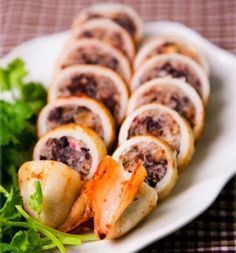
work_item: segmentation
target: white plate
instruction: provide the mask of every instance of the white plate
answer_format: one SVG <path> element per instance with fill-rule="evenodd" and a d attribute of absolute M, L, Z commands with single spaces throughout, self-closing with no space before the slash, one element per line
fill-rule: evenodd
<path fill-rule="evenodd" d="M 205 132 L 203 137 L 198 145 L 192 162 L 188 169 L 182 174 L 174 191 L 168 199 L 162 203 L 158 203 L 156 210 L 152 212 L 152 214 L 130 233 L 121 239 L 114 241 L 102 241 L 82 244 L 79 248 L 70 248 L 69 252 L 92 253 L 90 252 L 103 253 L 125 253 L 137 251 L 154 241 L 164 237 L 180 228 L 192 220 L 208 208 L 215 199 L 225 184 L 232 176 L 236 170 L 236 70 L 236 58 L 231 54 L 215 46 L 195 32 L 184 26 L 179 24 L 167 22 L 152 22 L 146 24 L 145 29 L 146 33 L 155 34 L 159 32 L 180 35 L 192 40 L 203 50 L 209 59 L 211 74 L 211 95 L 209 105 L 207 111 L 207 119 Z M 22 57 L 26 62 L 30 74 L 29 79 L 43 82 L 46 86 L 49 84 L 55 61 L 62 47 L 68 32 L 64 32 L 34 39 L 23 44 L 17 47 L 13 50 L 1 60 L 1 64 L 5 64 L 11 59 L 17 57 Z"/>

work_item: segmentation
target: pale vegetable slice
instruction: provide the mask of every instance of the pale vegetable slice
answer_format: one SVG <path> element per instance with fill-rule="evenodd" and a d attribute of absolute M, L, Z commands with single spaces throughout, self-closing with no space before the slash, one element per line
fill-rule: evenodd
<path fill-rule="evenodd" d="M 154 103 L 150 104 L 144 105 L 137 109 L 128 116 L 123 123 L 120 129 L 119 136 L 119 145 L 123 144 L 127 140 L 134 136 L 141 135 L 152 135 L 161 139 L 167 142 L 177 153 L 177 157 L 178 165 L 180 170 L 184 168 L 188 164 L 191 159 L 194 149 L 194 136 L 192 131 L 189 125 L 185 119 L 180 116 L 177 112 L 161 104 Z"/>
<path fill-rule="evenodd" d="M 206 58 L 206 57 L 200 49 L 191 41 L 185 38 L 176 36 L 161 35 L 157 35 L 148 38 L 141 47 L 136 56 L 134 64 L 134 67 L 136 70 L 142 66 L 144 62 L 145 62 L 152 57 L 157 55 L 164 54 L 171 54 L 176 53 L 184 55 L 190 58 L 202 66 L 208 75 L 209 73 L 209 64 Z"/>
<path fill-rule="evenodd" d="M 118 50 L 106 43 L 97 39 L 80 39 L 71 44 L 67 44 L 59 57 L 56 65 L 55 72 L 54 76 L 56 76 L 61 70 L 73 65 L 81 64 L 94 65 L 99 65 L 111 69 L 117 73 L 127 82 L 129 82 L 131 77 L 131 69 L 130 64 L 127 58 Z"/>
<path fill-rule="evenodd" d="M 135 42 L 139 42 L 142 38 L 143 34 L 143 23 L 141 18 L 136 11 L 127 5 L 118 3 L 102 3 L 98 4 L 95 4 L 81 11 L 77 17 L 75 19 L 73 23 L 73 28 L 75 29 L 79 27 L 83 23 L 95 18 L 107 18 L 115 22 L 125 29 L 131 35 Z"/>
<path fill-rule="evenodd" d="M 207 104 L 210 91 L 210 87 L 208 77 L 206 73 L 196 62 L 189 58 L 185 56 L 178 54 L 161 54 L 163 55 L 154 56 L 147 60 L 143 65 L 134 75 L 130 84 L 130 89 L 133 91 L 146 82 L 156 78 L 165 77 L 170 76 L 168 77 L 176 78 L 184 80 L 192 86 L 198 93 L 202 99 L 205 106 Z"/>
<path fill-rule="evenodd" d="M 80 175 L 66 165 L 62 163 L 54 161 L 30 161 L 32 162 L 27 162 L 22 165 L 19 170 L 18 175 L 20 193 L 23 199 L 24 209 L 33 217 L 40 220 L 40 221 L 48 226 L 55 228 L 63 224 L 69 213 L 71 208 L 79 194 L 82 184 L 80 179 Z M 30 201 L 31 196 L 35 193 L 35 181 L 39 181 L 42 191 L 42 208 L 39 214 L 31 208 Z"/>
<path fill-rule="evenodd" d="M 116 149 L 112 156 L 115 160 L 122 163 L 124 167 L 128 172 L 132 172 L 132 168 L 136 168 L 135 167 L 137 163 L 141 162 L 145 168 L 147 172 L 147 176 L 145 182 L 150 186 L 155 189 L 160 199 L 165 198 L 173 189 L 177 181 L 178 177 L 176 154 L 166 143 L 155 137 L 145 135 L 143 136 L 137 136 L 133 137 L 124 143 Z"/>
<path fill-rule="evenodd" d="M 114 117 L 117 123 L 120 124 L 125 116 L 127 106 L 128 102 L 128 91 L 126 86 L 123 80 L 113 71 L 109 69 L 100 66 L 82 65 L 76 65 L 67 68 L 60 72 L 53 80 L 51 84 L 49 89 L 48 98 L 49 102 L 54 100 L 59 97 L 82 96 L 88 96 L 97 100 L 104 104 L 109 110 Z"/>
<path fill-rule="evenodd" d="M 114 22 L 108 19 L 101 18 L 97 19 L 91 19 L 91 20 L 84 23 L 80 26 L 72 31 L 71 41 L 70 39 L 68 43 L 74 43 L 75 40 L 81 40 L 79 39 L 90 38 L 88 39 L 94 38 L 102 41 L 108 44 L 117 49 L 127 57 L 130 61 L 133 60 L 135 54 L 135 50 L 133 41 L 127 31 Z"/>
<path fill-rule="evenodd" d="M 114 141 L 115 135 L 115 124 L 114 120 L 112 116 L 108 110 L 104 105 L 93 99 L 88 97 L 69 97 L 67 98 L 60 98 L 53 101 L 45 106 L 41 111 L 38 118 L 37 124 L 37 128 L 38 136 L 41 137 L 45 134 L 50 130 L 62 125 L 70 123 L 75 123 L 89 128 L 95 131 L 104 141 L 109 148 Z"/>
<path fill-rule="evenodd" d="M 205 110 L 201 99 L 196 91 L 189 84 L 182 80 L 174 78 L 170 78 L 157 78 L 149 81 L 140 86 L 132 95 L 129 101 L 128 106 L 127 115 L 128 115 L 137 108 L 143 105 L 151 103 L 159 103 L 165 105 L 174 110 L 178 112 L 183 117 L 188 121 L 192 128 L 194 133 L 195 139 L 198 139 L 201 135 L 204 127 L 205 119 Z"/>
<path fill-rule="evenodd" d="M 92 178 L 95 172 L 100 161 L 106 154 L 106 147 L 104 143 L 100 137 L 93 131 L 85 127 L 80 126 L 75 124 L 69 124 L 67 125 L 61 126 L 55 129 L 51 130 L 38 141 L 34 149 L 33 156 L 33 160 L 54 160 L 62 162 L 68 165 L 78 172 L 83 180 L 86 179 Z"/>

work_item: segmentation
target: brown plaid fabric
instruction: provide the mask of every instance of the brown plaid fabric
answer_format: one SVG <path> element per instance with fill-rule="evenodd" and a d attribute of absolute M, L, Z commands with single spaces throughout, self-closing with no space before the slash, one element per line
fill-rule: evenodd
<path fill-rule="evenodd" d="M 166 20 L 177 21 L 183 23 L 197 31 L 214 43 L 221 47 L 236 53 L 236 0 L 164 0 L 121 0 L 117 2 L 125 3 L 130 5 L 140 13 L 144 20 Z M 27 0 L 0 0 L 1 22 L 0 44 L 2 48 L 1 56 L 16 45 L 31 38 L 51 33 L 68 29 L 74 16 L 84 7 L 90 4 L 101 2 L 112 2 L 112 1 L 80 0 L 39 0 L 35 1 Z"/>
<path fill-rule="evenodd" d="M 232 52 L 236 53 L 236 0 L 230 0 L 148 0 L 122 0 L 118 2 L 129 4 L 140 13 L 144 20 L 166 20 L 177 21 L 185 24 L 200 33 L 211 41 L 219 46 Z M 35 1 L 29 0 L 0 0 L 0 55 L 3 55 L 13 47 L 25 41 L 35 37 L 68 29 L 74 16 L 85 6 L 99 2 L 95 0 L 39 0 Z M 234 178 L 225 188 L 213 205 L 206 212 L 191 223 L 172 235 L 153 244 L 141 251 L 142 253 L 169 252 L 236 252 L 236 226 L 235 217 L 236 211 L 235 207 L 236 199 L 236 181 Z"/>

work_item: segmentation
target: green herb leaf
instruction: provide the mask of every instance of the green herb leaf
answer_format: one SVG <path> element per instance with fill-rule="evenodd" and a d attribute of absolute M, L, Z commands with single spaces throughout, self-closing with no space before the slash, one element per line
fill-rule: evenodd
<path fill-rule="evenodd" d="M 17 211 L 15 207 L 17 205 L 21 205 L 22 203 L 22 199 L 19 193 L 19 191 L 16 187 L 12 186 L 10 190 L 9 195 L 6 200 L 3 206 L 0 210 L 0 217 L 3 219 L 10 220 L 14 220 L 20 217 L 20 215 Z M 0 191 L 5 194 L 4 191 Z M 3 187 L 0 188 L 4 189 Z"/>
<path fill-rule="evenodd" d="M 0 101 L 0 120 L 1 130 L 0 141 L 0 145 L 6 145 L 10 143 L 15 143 L 13 144 L 19 143 L 19 136 L 22 132 L 25 129 L 27 120 L 32 116 L 32 111 L 31 109 L 26 103 L 22 102 L 17 102 L 14 104 L 9 103 L 4 101 Z"/>
<path fill-rule="evenodd" d="M 43 198 L 41 185 L 39 181 L 36 181 L 34 182 L 35 186 L 35 193 L 33 193 L 30 197 L 29 204 L 31 208 L 39 214 L 41 213 L 42 208 L 42 204 Z"/>
<path fill-rule="evenodd" d="M 41 84 L 33 82 L 26 82 L 25 79 L 27 73 L 24 62 L 20 59 L 15 59 L 5 68 L 0 68 L 0 91 L 5 92 L 6 91 L 11 94 L 11 102 L 0 100 L 0 153 L 2 154 L 0 164 L 0 169 L 3 173 L 0 173 L 0 181 L 8 182 L 11 177 L 9 172 L 13 167 L 16 171 L 20 165 L 31 158 L 33 146 L 37 139 L 35 126 L 36 120 L 36 116 L 39 111 L 46 103 L 46 91 Z"/>
<path fill-rule="evenodd" d="M 2 68 L 0 68 L 0 90 L 1 92 L 9 90 L 11 90 L 14 88 L 16 88 L 21 89 L 24 84 L 23 79 L 27 74 L 24 64 L 24 62 L 20 59 L 16 59 L 9 63 L 6 69 Z"/>
<path fill-rule="evenodd" d="M 44 88 L 41 84 L 31 82 L 23 86 L 22 91 L 22 95 L 21 99 L 27 103 L 27 104 L 31 109 L 33 113 L 38 113 L 40 109 L 44 106 L 46 102 L 47 96 L 46 92 Z"/>
<path fill-rule="evenodd" d="M 38 253 L 42 252 L 43 241 L 42 240 L 40 237 L 39 233 L 31 229 L 27 230 L 29 231 L 18 231 L 14 236 L 12 239 L 11 244 L 10 244 L 12 248 L 11 252 L 18 253 L 29 253 L 33 252 Z"/>
<path fill-rule="evenodd" d="M 13 249 L 12 245 L 8 244 L 9 243 L 4 243 L 0 242 L 0 252 L 5 253 L 12 252 L 13 250 Z"/>

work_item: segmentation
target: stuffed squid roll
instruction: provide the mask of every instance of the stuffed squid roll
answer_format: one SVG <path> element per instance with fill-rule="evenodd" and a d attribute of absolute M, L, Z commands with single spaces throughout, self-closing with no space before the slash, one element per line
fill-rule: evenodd
<path fill-rule="evenodd" d="M 114 71 L 120 75 L 126 82 L 129 82 L 131 77 L 131 71 L 130 64 L 127 58 L 119 51 L 108 44 L 102 41 L 95 39 L 80 39 L 80 40 L 67 44 L 65 48 L 59 57 L 56 67 L 54 77 L 62 70 L 70 66 L 79 64 L 94 65 L 99 65 L 110 69 Z"/>
<path fill-rule="evenodd" d="M 125 84 L 119 76 L 113 71 L 103 67 L 98 66 L 80 65 L 75 65 L 77 66 L 72 66 L 64 70 L 54 78 L 51 85 L 49 89 L 48 100 L 52 101 L 57 98 L 62 97 L 78 96 L 82 96 L 86 95 L 99 101 L 105 105 L 109 110 L 114 117 L 117 123 L 120 124 L 122 121 L 124 119 L 128 101 L 128 92 L 127 88 Z"/>
<path fill-rule="evenodd" d="M 203 67 L 203 68 L 209 75 L 209 65 L 205 56 L 201 51 L 192 41 L 186 40 L 186 38 L 175 37 L 171 36 L 158 35 L 152 37 L 147 40 L 147 42 L 142 45 L 141 48 L 137 54 L 134 65 L 135 69 L 136 69 L 140 68 L 143 64 L 145 62 L 152 57 L 157 55 L 164 54 L 171 54 L 175 53 L 180 54 L 186 56 L 190 58 Z"/>
<path fill-rule="evenodd" d="M 18 174 L 19 185 L 20 193 L 23 199 L 23 204 L 24 208 L 30 215 L 36 219 L 40 219 L 41 222 L 51 227 L 56 228 L 64 223 L 75 201 L 79 195 L 82 184 L 82 182 L 78 173 L 66 165 L 62 163 L 55 161 L 31 161 L 23 164 L 20 168 Z M 39 215 L 35 210 L 33 210 L 30 204 L 30 200 L 31 196 L 35 193 L 35 182 L 39 182 L 41 187 L 42 193 L 42 209 Z"/>
<path fill-rule="evenodd" d="M 95 100 L 88 97 L 70 97 L 66 98 L 61 98 L 54 100 L 43 108 L 39 115 L 37 123 L 37 131 L 40 138 L 50 130 L 62 125 L 65 125 L 71 123 L 75 123 L 89 128 L 96 132 L 104 141 L 109 148 L 114 141 L 115 135 L 115 126 L 113 117 L 105 106 Z"/>
<path fill-rule="evenodd" d="M 98 19 L 93 19 L 89 21 L 86 22 L 77 28 L 72 31 L 72 37 L 70 43 L 74 43 L 75 40 L 86 39 L 97 39 L 109 44 L 113 47 L 117 49 L 127 57 L 130 61 L 134 59 L 135 50 L 133 41 L 127 31 L 114 22 L 108 19 L 105 19 L 102 18 Z"/>
<path fill-rule="evenodd" d="M 128 107 L 127 114 L 128 115 L 137 108 L 143 105 L 151 103 L 159 103 L 165 105 L 174 110 L 178 112 L 183 117 L 186 119 L 192 128 L 196 139 L 200 137 L 203 130 L 205 118 L 205 110 L 201 99 L 196 91 L 187 83 L 182 80 L 174 78 L 157 78 L 152 80 L 145 83 L 136 90 L 132 95 L 129 101 Z"/>
<path fill-rule="evenodd" d="M 156 205 L 158 197 L 155 190 L 143 182 L 147 174 L 143 166 L 136 164 L 132 174 L 125 171 L 122 165 L 118 163 L 110 157 L 107 156 L 102 159 L 92 180 L 86 182 L 81 194 L 75 203 L 65 223 L 61 226 L 61 230 L 66 232 L 75 228 L 92 217 L 94 222 L 94 226 L 95 232 L 99 239 L 112 239 L 120 237 L 129 231 L 148 215 Z"/>
<path fill-rule="evenodd" d="M 145 180 L 146 183 L 157 191 L 158 197 L 161 199 L 165 198 L 172 190 L 176 183 L 178 178 L 177 162 L 176 158 L 176 154 L 166 143 L 155 137 L 145 135 L 143 136 L 137 136 L 133 137 L 124 143 L 116 149 L 113 155 L 113 158 L 121 163 L 128 172 L 132 172 L 133 168 L 135 168 L 135 165 L 141 162 L 147 172 L 147 176 Z"/>
<path fill-rule="evenodd" d="M 132 137 L 139 135 L 150 135 L 158 137 L 162 140 L 166 141 L 177 153 L 177 157 L 178 165 L 180 170 L 188 164 L 191 159 L 194 149 L 194 138 L 193 133 L 187 121 L 182 118 L 177 112 L 163 105 L 154 103 L 150 104 L 144 105 L 137 109 L 128 116 L 123 123 L 120 130 L 119 135 L 119 146 L 125 142 Z"/>
<path fill-rule="evenodd" d="M 127 5 L 122 4 L 118 3 L 99 3 L 101 4 L 96 4 L 89 7 L 81 11 L 74 21 L 73 26 L 74 29 L 78 28 L 83 23 L 95 18 L 106 18 L 111 20 L 115 22 L 125 29 L 132 37 L 133 38 L 135 42 L 139 42 L 142 38 L 143 34 L 143 23 L 141 18 L 136 11 L 135 11 L 130 7 Z"/>
<path fill-rule="evenodd" d="M 61 126 L 50 131 L 39 140 L 36 144 L 34 148 L 33 155 L 33 160 L 52 160 L 61 162 L 69 166 L 76 171 L 80 175 L 82 180 L 92 178 L 95 172 L 100 161 L 106 154 L 106 147 L 104 143 L 98 135 L 93 131 L 85 127 L 82 127 L 75 124 L 69 124 L 67 125 Z"/>
<path fill-rule="evenodd" d="M 206 106 L 208 99 L 210 90 L 208 77 L 203 69 L 195 62 L 189 58 L 185 56 L 177 54 L 162 54 L 164 55 L 155 56 L 146 61 L 142 67 L 135 73 L 132 79 L 130 89 L 133 91 L 138 87 L 142 85 L 146 82 L 153 79 L 163 77 L 169 77 L 181 79 L 185 81 L 191 85 L 198 93 Z"/>

